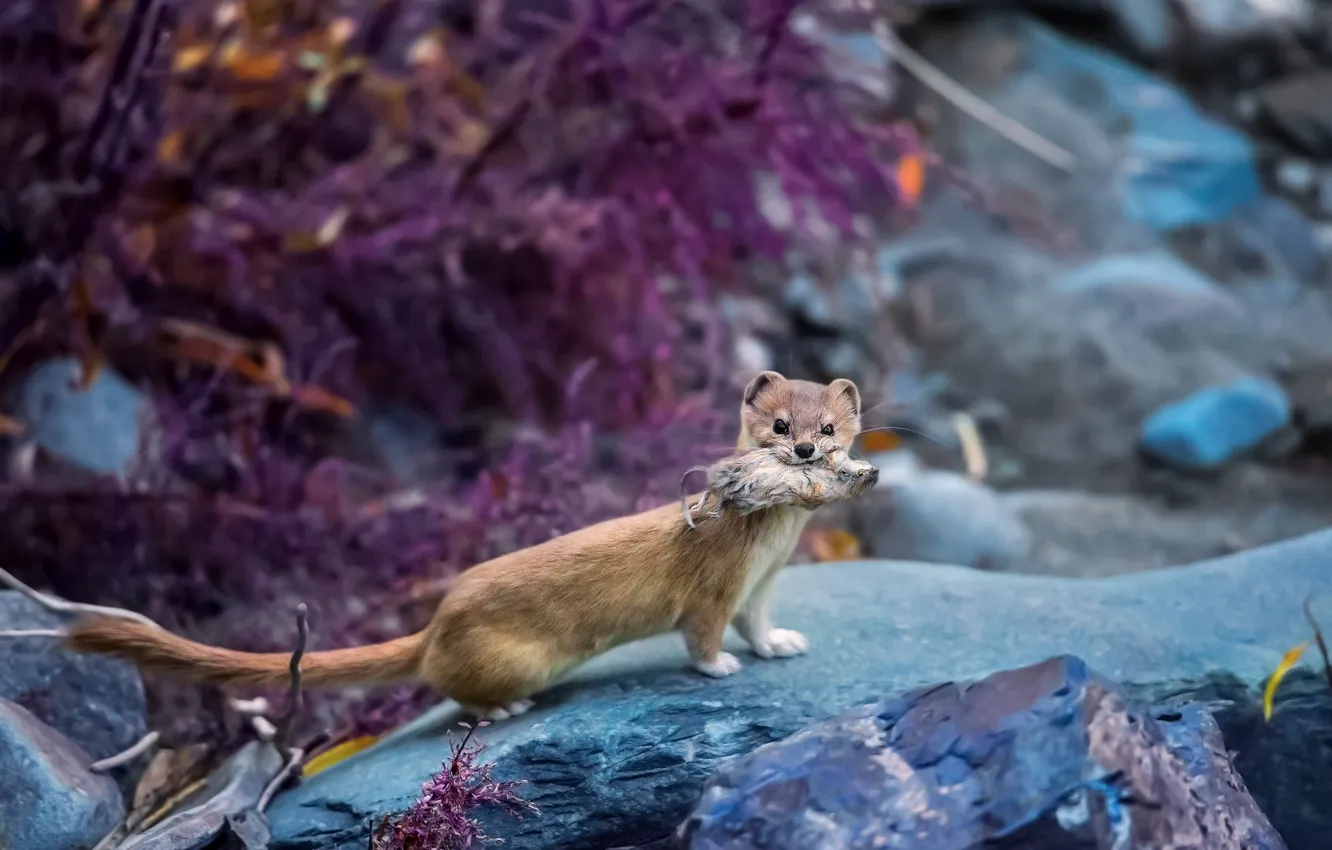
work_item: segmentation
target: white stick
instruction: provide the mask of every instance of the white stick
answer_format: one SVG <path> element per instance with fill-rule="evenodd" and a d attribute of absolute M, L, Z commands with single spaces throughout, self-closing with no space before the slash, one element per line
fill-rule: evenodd
<path fill-rule="evenodd" d="M 1075 171 L 1076 159 L 1073 154 L 999 111 L 991 105 L 952 79 L 922 56 L 900 40 L 883 18 L 876 18 L 872 25 L 874 35 L 881 48 L 921 83 L 938 94 L 958 109 L 987 126 L 1016 145 L 1050 165 L 1067 173 Z"/>
<path fill-rule="evenodd" d="M 53 629 L 29 629 L 25 630 L 8 630 L 0 631 L 0 638 L 22 638 L 43 637 L 61 639 L 67 636 L 65 632 Z"/>
<path fill-rule="evenodd" d="M 161 736 L 158 732 L 152 730 L 131 747 L 119 753 L 93 763 L 88 769 L 93 773 L 103 773 L 134 760 L 156 745 Z"/>
<path fill-rule="evenodd" d="M 47 609 L 62 613 L 76 613 L 97 614 L 109 617 L 131 620 L 153 628 L 161 628 L 158 624 L 141 614 L 124 609 L 83 603 L 76 603 L 43 593 L 31 587 L 3 568 L 0 568 L 0 582 L 30 598 Z"/>

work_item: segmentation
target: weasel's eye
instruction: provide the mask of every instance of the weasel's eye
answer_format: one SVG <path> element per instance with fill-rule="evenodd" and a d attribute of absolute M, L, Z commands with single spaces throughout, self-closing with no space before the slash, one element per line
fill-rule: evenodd
<path fill-rule="evenodd" d="M 773 430 L 775 433 L 783 435 L 789 433 L 789 427 L 786 421 L 780 419 L 776 419 L 773 425 Z"/>
<path fill-rule="evenodd" d="M 834 434 L 834 426 L 830 424 L 825 424 L 821 429 L 821 433 L 824 435 L 831 436 Z"/>

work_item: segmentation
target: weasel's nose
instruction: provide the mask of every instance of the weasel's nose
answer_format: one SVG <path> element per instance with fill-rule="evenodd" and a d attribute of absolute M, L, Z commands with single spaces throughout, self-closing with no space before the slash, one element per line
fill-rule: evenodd
<path fill-rule="evenodd" d="M 815 447 L 813 443 L 801 443 L 794 446 L 794 451 L 797 456 L 802 459 L 806 459 L 811 458 L 815 451 Z"/>

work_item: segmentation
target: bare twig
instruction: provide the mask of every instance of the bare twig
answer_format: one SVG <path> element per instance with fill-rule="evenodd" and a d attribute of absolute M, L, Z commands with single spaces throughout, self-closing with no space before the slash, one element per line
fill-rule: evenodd
<path fill-rule="evenodd" d="M 21 638 L 44 637 L 62 639 L 67 636 L 66 632 L 54 629 L 28 629 L 24 630 L 8 630 L 0 631 L 0 638 Z"/>
<path fill-rule="evenodd" d="M 272 742 L 276 736 L 279 729 L 265 716 L 260 714 L 251 717 L 251 723 L 258 737 L 262 740 Z"/>
<path fill-rule="evenodd" d="M 274 741 L 280 752 L 284 752 L 288 745 L 297 712 L 300 704 L 302 683 L 301 664 L 308 640 L 309 633 L 308 622 L 308 609 L 305 603 L 301 603 L 295 608 L 298 628 L 298 639 L 296 648 L 292 655 L 290 663 L 290 682 L 284 715 L 280 721 Z"/>
<path fill-rule="evenodd" d="M 1072 153 L 1004 114 L 951 78 L 900 40 L 885 20 L 876 16 L 872 24 L 873 33 L 881 48 L 922 84 L 935 92 L 954 106 L 1042 161 L 1067 173 L 1075 171 L 1076 159 Z"/>
<path fill-rule="evenodd" d="M 238 698 L 230 698 L 227 703 L 231 709 L 245 716 L 263 715 L 269 711 L 270 706 L 266 698 L 262 696 L 247 700 Z"/>
<path fill-rule="evenodd" d="M 292 748 L 289 752 L 289 757 L 283 768 L 278 772 L 265 788 L 255 806 L 256 811 L 262 813 L 272 798 L 302 762 L 305 754 L 303 748 Z"/>
<path fill-rule="evenodd" d="M 1315 639 L 1323 660 L 1324 672 L 1330 687 L 1332 687 L 1332 663 L 1329 659 L 1328 649 L 1322 632 L 1312 613 L 1311 607 L 1312 593 L 1305 598 L 1303 605 L 1304 614 L 1314 633 Z"/>
<path fill-rule="evenodd" d="M 988 462 L 983 441 L 973 417 L 964 412 L 957 412 L 953 418 L 953 425 L 961 443 L 967 474 L 973 481 L 983 482 L 988 473 Z"/>
<path fill-rule="evenodd" d="M 151 731 L 129 748 L 119 753 L 93 763 L 88 769 L 93 773 L 103 773 L 133 761 L 157 745 L 160 738 L 160 733 L 156 731 Z"/>
<path fill-rule="evenodd" d="M 61 613 L 83 614 L 94 614 L 134 621 L 153 628 L 161 628 L 157 623 L 139 613 L 120 608 L 72 602 L 38 591 L 20 580 L 5 569 L 0 568 L 0 583 L 30 598 L 47 609 Z"/>

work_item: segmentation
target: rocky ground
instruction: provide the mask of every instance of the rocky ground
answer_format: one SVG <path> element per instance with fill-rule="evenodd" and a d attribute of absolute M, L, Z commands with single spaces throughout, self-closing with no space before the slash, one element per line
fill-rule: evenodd
<path fill-rule="evenodd" d="M 1332 526 L 1332 111 L 1325 107 L 1328 8 L 1314 3 L 1212 6 L 1066 0 L 1014 5 L 921 0 L 894 5 L 902 36 L 936 68 L 1002 117 L 957 107 L 952 89 L 893 69 L 863 31 L 836 36 L 874 83 L 917 115 L 945 166 L 929 165 L 920 207 L 876 253 L 849 261 L 829 295 L 801 276 L 777 282 L 774 299 L 721 305 L 736 333 L 736 373 L 771 367 L 801 378 L 854 377 L 867 399 L 867 427 L 893 426 L 865 444 L 884 476 L 875 494 L 823 519 L 853 537 L 867 562 L 792 569 L 779 586 L 780 621 L 812 636 L 809 657 L 748 665 L 723 683 L 686 674 L 677 640 L 652 641 L 613 652 L 543 699 L 532 715 L 482 732 L 502 779 L 522 779 L 541 816 L 482 815 L 489 830 L 515 847 L 587 848 L 1088 846 L 1317 848 L 1331 823 L 1321 802 L 1332 776 L 1332 700 L 1318 677 L 1296 674 L 1271 723 L 1262 720 L 1257 689 L 1286 648 L 1309 637 L 1299 602 L 1332 587 L 1326 566 Z M 115 767 L 94 764 L 143 739 L 145 698 L 138 677 L 120 665 L 68 657 L 41 635 L 0 644 L 0 848 L 88 850 L 129 814 L 140 835 L 122 847 L 186 850 L 205 847 L 363 848 L 377 819 L 405 810 L 444 761 L 455 708 L 446 706 L 275 799 L 266 819 L 253 813 L 283 757 L 258 739 L 209 773 L 174 746 Z M 12 474 L 31 474 L 36 456 L 67 474 L 125 473 L 144 444 L 144 398 L 110 372 L 83 394 L 70 389 L 73 362 L 51 361 L 3 402 L 33 433 L 9 458 Z M 406 477 L 430 434 L 389 414 L 371 428 L 385 462 Z M 0 629 L 47 630 L 61 622 L 22 597 L 0 594 Z M 161 819 L 165 792 L 184 790 L 177 817 Z M 977 453 L 959 422 L 976 426 Z"/>
<path fill-rule="evenodd" d="M 1083 17 L 1086 3 L 1038 4 L 1049 18 L 985 3 L 910 4 L 915 10 L 964 9 L 964 13 L 926 16 L 905 33 L 927 60 L 1001 116 L 980 121 L 907 73 L 894 78 L 897 94 L 930 129 L 928 143 L 986 199 L 980 204 L 938 168 L 928 176 L 925 199 L 913 223 L 842 280 L 834 297 L 816 296 L 802 277 L 788 283 L 783 312 L 740 344 L 751 360 L 820 377 L 849 373 L 861 378 L 871 403 L 888 403 L 868 416 L 868 425 L 895 424 L 925 473 L 903 477 L 860 516 L 850 516 L 867 554 L 1059 575 L 1105 575 L 1182 563 L 1278 540 L 1326 526 L 1332 517 L 1332 478 L 1326 474 L 1326 427 L 1332 358 L 1332 285 L 1327 258 L 1332 212 L 1326 196 L 1299 190 L 1280 174 L 1307 173 L 1311 182 L 1327 181 L 1317 127 L 1329 126 L 1320 101 L 1298 101 L 1312 57 L 1272 59 L 1271 47 L 1315 30 L 1262 24 L 1256 11 L 1197 22 L 1187 46 L 1149 48 L 1127 3 L 1105 18 Z M 962 412 L 978 423 L 988 464 L 983 476 L 962 481 L 963 454 L 952 420 Z M 894 316 L 892 340 L 867 307 L 878 300 Z M 1002 118 L 1021 124 L 1021 145 L 993 128 Z M 869 59 L 878 47 L 854 33 L 844 43 Z M 1219 59 L 1223 44 L 1245 57 L 1239 72 Z M 1309 21 L 1323 21 L 1329 10 L 1309 7 Z"/>

